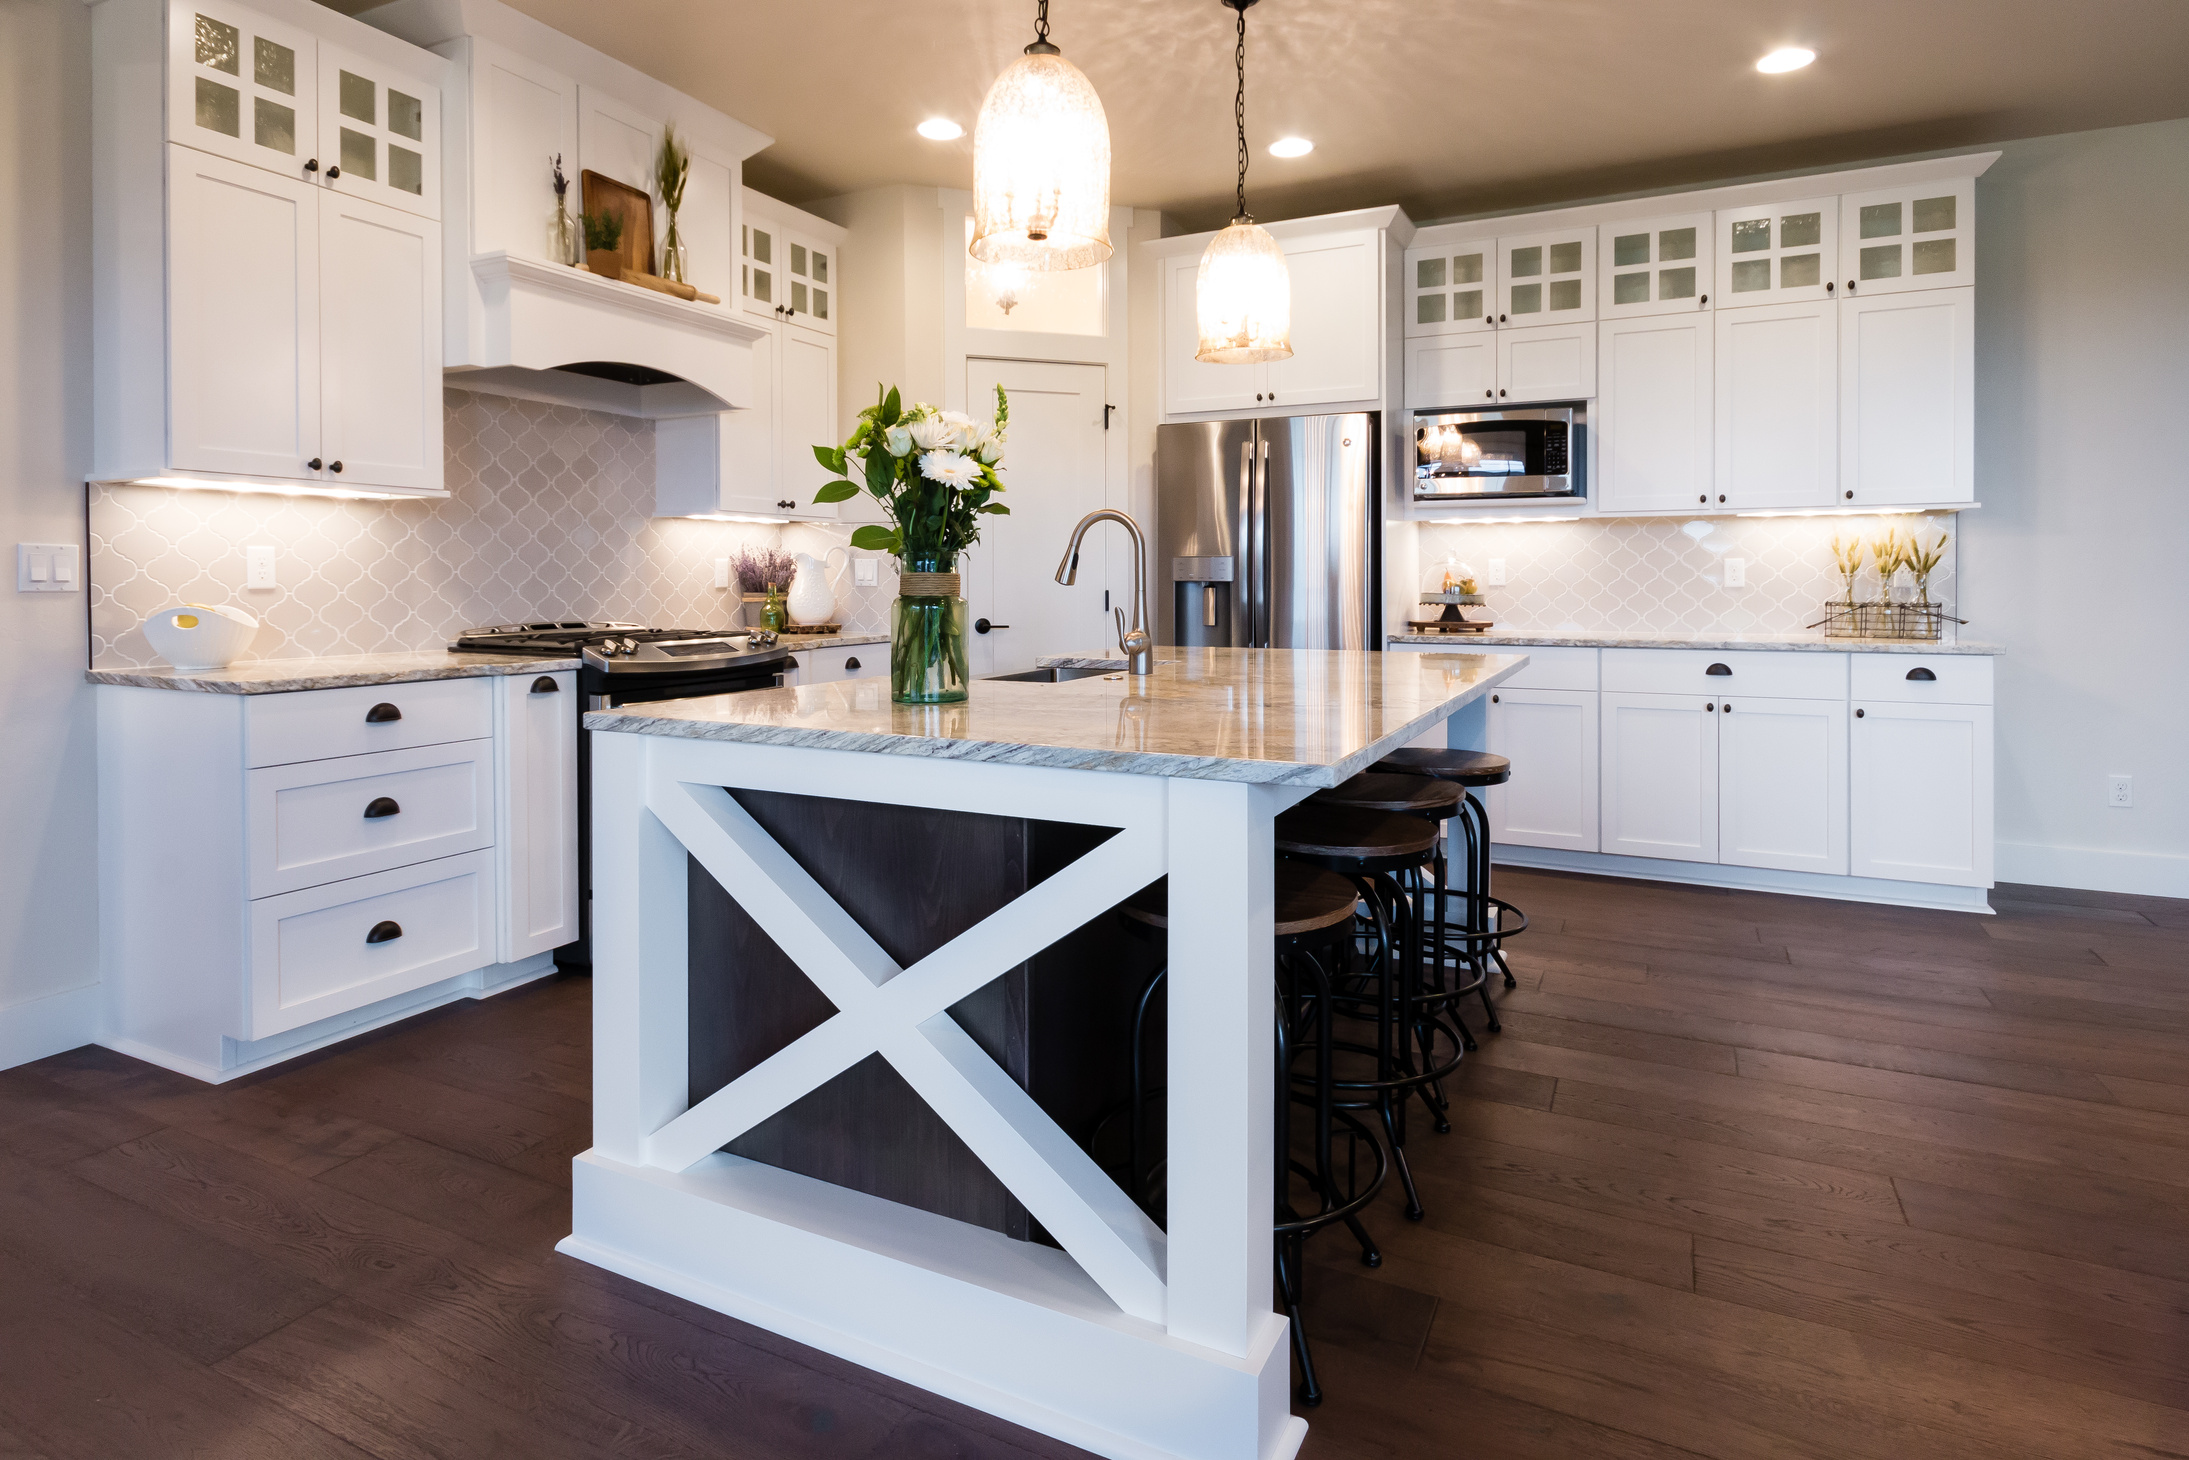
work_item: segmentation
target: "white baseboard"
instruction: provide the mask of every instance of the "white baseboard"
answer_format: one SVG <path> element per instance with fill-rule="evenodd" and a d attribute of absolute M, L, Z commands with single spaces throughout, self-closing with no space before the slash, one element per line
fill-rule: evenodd
<path fill-rule="evenodd" d="M 1996 873 L 1999 881 L 2054 887 L 2160 897 L 2189 898 L 2189 856 L 2001 841 L 1996 845 Z"/>
<path fill-rule="evenodd" d="M 1833 900 L 1990 914 L 1987 889 L 1675 861 L 1495 843 L 1492 857 L 1497 864 L 1823 898 Z"/>
<path fill-rule="evenodd" d="M 98 983 L 94 983 L 0 1007 L 0 1069 L 10 1068 L 97 1041 L 101 1019 Z"/>

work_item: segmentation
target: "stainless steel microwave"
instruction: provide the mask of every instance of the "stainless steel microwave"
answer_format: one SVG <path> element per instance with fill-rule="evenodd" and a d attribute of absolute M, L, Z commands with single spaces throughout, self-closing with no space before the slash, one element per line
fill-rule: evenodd
<path fill-rule="evenodd" d="M 1587 402 L 1567 402 L 1526 407 L 1413 413 L 1414 501 L 1422 503 L 1487 498 L 1549 498 L 1586 496 Z"/>

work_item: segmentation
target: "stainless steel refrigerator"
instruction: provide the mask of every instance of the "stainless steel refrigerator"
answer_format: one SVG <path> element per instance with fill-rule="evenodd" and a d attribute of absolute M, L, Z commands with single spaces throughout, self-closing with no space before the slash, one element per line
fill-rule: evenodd
<path fill-rule="evenodd" d="M 1374 412 L 1163 425 L 1158 427 L 1156 458 L 1156 590 L 1159 642 L 1166 644 L 1333 649 L 1381 648 L 1378 417 Z"/>

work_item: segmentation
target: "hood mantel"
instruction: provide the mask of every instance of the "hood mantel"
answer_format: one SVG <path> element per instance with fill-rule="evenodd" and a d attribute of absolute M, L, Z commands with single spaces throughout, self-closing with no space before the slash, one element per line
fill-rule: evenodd
<path fill-rule="evenodd" d="M 769 333 L 764 325 L 746 320 L 733 306 L 694 303 L 574 268 L 501 252 L 475 256 L 470 266 L 482 311 L 476 365 L 449 369 L 446 380 L 455 388 L 557 402 L 651 419 L 716 413 L 752 405 L 752 343 Z M 677 378 L 662 383 L 632 384 L 564 368 L 597 364 L 625 365 Z"/>

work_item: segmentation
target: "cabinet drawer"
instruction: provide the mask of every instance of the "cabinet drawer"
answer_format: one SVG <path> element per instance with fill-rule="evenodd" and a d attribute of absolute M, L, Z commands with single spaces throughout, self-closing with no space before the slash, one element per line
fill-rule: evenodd
<path fill-rule="evenodd" d="M 1599 686 L 1598 650 L 1594 648 L 1513 645 L 1496 647 L 1493 652 L 1527 655 L 1529 663 L 1503 683 L 1515 689 L 1595 691 Z"/>
<path fill-rule="evenodd" d="M 1637 693 L 1752 695 L 1785 698 L 1845 699 L 1848 691 L 1848 655 L 1839 652 L 1717 651 L 1674 649 L 1603 649 L 1601 671 L 1603 690 Z"/>
<path fill-rule="evenodd" d="M 483 967 L 492 962 L 494 878 L 491 853 L 481 851 L 261 899 L 250 904 L 249 1030 L 245 1038 L 260 1039 Z"/>
<path fill-rule="evenodd" d="M 869 678 L 887 675 L 890 645 L 877 644 L 797 650 L 794 656 L 799 664 L 797 683 L 810 685 L 850 678 Z"/>
<path fill-rule="evenodd" d="M 487 677 L 305 691 L 249 697 L 245 705 L 247 765 L 259 767 L 488 737 L 492 735 L 491 686 Z"/>
<path fill-rule="evenodd" d="M 1993 703 L 1993 662 L 1989 657 L 1944 655 L 1934 657 L 1897 653 L 1853 654 L 1850 698 L 1915 703 L 1945 703 L 1987 705 Z"/>
<path fill-rule="evenodd" d="M 493 844 L 492 740 L 471 741 L 262 768 L 248 772 L 248 851 L 251 897 L 258 898 L 487 847 Z"/>

